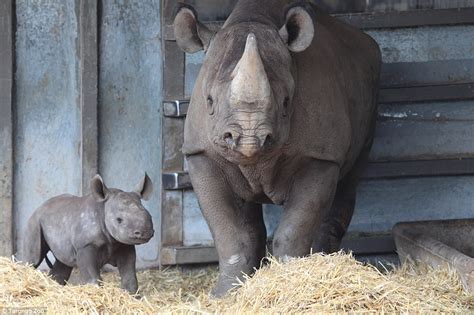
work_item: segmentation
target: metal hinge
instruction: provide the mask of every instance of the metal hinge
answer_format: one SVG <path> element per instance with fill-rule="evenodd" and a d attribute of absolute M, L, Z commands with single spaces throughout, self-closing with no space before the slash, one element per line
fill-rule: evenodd
<path fill-rule="evenodd" d="M 190 179 L 189 174 L 185 172 L 169 172 L 167 173 L 163 173 L 162 176 L 162 181 L 163 189 L 166 190 L 177 190 L 193 188 Z"/>
<path fill-rule="evenodd" d="M 173 101 L 163 101 L 163 114 L 165 117 L 178 118 L 186 117 L 188 109 L 189 105 L 189 100 L 175 100 Z"/>

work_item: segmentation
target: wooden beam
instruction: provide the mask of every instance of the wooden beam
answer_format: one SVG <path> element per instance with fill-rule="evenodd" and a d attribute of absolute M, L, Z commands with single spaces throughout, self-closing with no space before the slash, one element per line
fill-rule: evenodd
<path fill-rule="evenodd" d="M 474 159 L 454 159 L 452 160 L 431 160 L 409 161 L 372 162 L 369 165 L 366 170 L 362 175 L 362 179 L 372 179 L 395 178 L 410 177 L 433 176 L 451 176 L 474 175 Z"/>
<path fill-rule="evenodd" d="M 396 88 L 386 88 L 380 89 L 378 102 L 384 104 L 393 103 L 416 102 L 441 101 L 469 100 L 474 98 L 474 83 L 467 83 L 463 84 L 441 85 L 408 87 Z"/>
<path fill-rule="evenodd" d="M 214 246 L 171 246 L 162 248 L 160 260 L 162 265 L 175 265 L 201 263 L 211 263 L 218 262 L 218 255 Z M 395 251 L 395 244 L 391 235 L 379 235 L 356 237 L 349 235 L 342 240 L 341 248 L 347 251 L 351 251 L 355 254 L 364 254 L 362 255 L 381 253 L 391 253 Z M 268 241 L 267 246 L 271 253 L 271 240 Z"/>
<path fill-rule="evenodd" d="M 413 10 L 407 11 L 399 11 L 377 12 L 363 13 L 341 14 L 333 15 L 338 19 L 348 24 L 363 30 L 401 28 L 428 26 L 455 25 L 474 24 L 474 8 L 445 9 Z M 164 40 L 174 40 L 174 32 L 171 18 L 167 20 L 170 21 L 163 26 Z M 206 21 L 205 24 L 209 27 L 214 29 L 222 27 L 225 21 Z"/>
<path fill-rule="evenodd" d="M 79 51 L 79 61 L 80 59 L 79 73 L 81 117 L 81 183 L 82 194 L 86 194 L 90 189 L 89 184 L 91 179 L 98 171 L 98 23 L 98 5 L 96 0 L 79 0 L 79 34 L 80 38 Z"/>
<path fill-rule="evenodd" d="M 13 0 L 5 0 L 0 2 L 0 106 L 0 256 L 8 256 L 12 255 L 14 251 L 13 240 L 13 143 L 13 117 L 12 113 L 13 91 L 13 77 L 14 53 L 13 38 L 14 34 L 13 25 L 14 14 L 13 9 Z"/>
<path fill-rule="evenodd" d="M 161 218 L 161 247 L 174 246 L 178 246 L 182 245 L 183 239 L 183 191 L 169 191 L 162 189 Z M 173 101 L 183 99 L 184 93 L 185 55 L 175 42 L 163 40 L 164 63 L 163 72 L 163 94 L 166 99 Z M 162 146 L 163 150 L 162 161 L 162 168 L 163 172 L 181 172 L 184 168 L 184 157 L 181 152 L 184 136 L 184 120 L 171 118 L 167 117 L 163 117 L 162 124 Z M 177 4 L 177 0 L 166 0 L 162 2 L 162 16 L 163 26 L 173 22 L 173 18 L 174 10 Z M 166 252 L 160 251 L 160 257 L 166 256 Z"/>

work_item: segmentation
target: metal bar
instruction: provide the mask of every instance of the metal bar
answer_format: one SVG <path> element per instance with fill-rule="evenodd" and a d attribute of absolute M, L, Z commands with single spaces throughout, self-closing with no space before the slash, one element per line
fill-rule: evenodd
<path fill-rule="evenodd" d="M 474 174 L 474 159 L 460 159 L 458 160 L 431 160 L 409 161 L 374 162 L 371 162 L 365 171 L 362 175 L 362 179 L 371 179 L 394 178 L 405 177 L 424 176 L 470 175 Z"/>
<path fill-rule="evenodd" d="M 218 255 L 214 246 L 169 246 L 162 248 L 160 260 L 162 265 L 171 265 L 218 262 Z M 356 238 L 344 239 L 341 244 L 341 248 L 348 251 L 351 251 L 355 254 L 359 254 L 363 255 L 379 253 L 390 253 L 395 252 L 395 244 L 391 235 L 377 235 L 375 236 L 368 236 Z M 268 245 L 271 249 L 271 240 Z"/>
<path fill-rule="evenodd" d="M 187 100 L 182 101 L 178 100 L 174 100 L 176 101 L 164 101 L 163 104 L 163 114 L 165 117 L 176 118 L 181 118 L 186 116 L 188 109 L 189 105 L 189 101 Z"/>
<path fill-rule="evenodd" d="M 0 256 L 10 256 L 14 252 L 13 239 L 13 136 L 13 117 L 12 113 L 13 95 L 13 75 L 14 57 L 13 35 L 14 37 L 13 25 L 14 13 L 13 0 L 0 1 L 0 43 Z"/>
<path fill-rule="evenodd" d="M 431 160 L 409 161 L 370 162 L 367 168 L 360 178 L 364 179 L 372 179 L 397 178 L 419 176 L 433 176 L 474 175 L 474 159 L 459 159 L 457 160 Z M 163 180 L 163 189 L 168 190 L 177 190 L 192 189 L 192 185 L 188 173 L 184 172 L 169 172 L 162 174 Z"/>
<path fill-rule="evenodd" d="M 381 88 L 390 88 L 443 85 L 450 85 L 455 84 L 470 83 L 474 82 L 474 59 L 462 59 L 460 60 L 441 60 L 422 62 L 410 62 L 388 63 L 383 63 L 381 73 Z"/>
<path fill-rule="evenodd" d="M 178 190 L 183 189 L 192 188 L 191 182 L 189 176 L 189 174 L 185 172 L 175 172 L 173 173 L 163 173 L 162 176 L 162 185 L 163 189 L 168 190 Z"/>
<path fill-rule="evenodd" d="M 347 14 L 335 15 L 335 17 L 346 23 L 361 29 L 401 28 L 427 26 L 452 25 L 474 24 L 474 8 L 457 8 L 453 9 L 436 9 L 420 10 L 398 11 L 393 11 L 369 13 Z"/>
<path fill-rule="evenodd" d="M 416 10 L 362 13 L 342 14 L 333 15 L 338 19 L 348 24 L 363 30 L 401 28 L 429 26 L 456 25 L 474 24 L 474 8 L 468 8 Z M 172 20 L 163 26 L 164 39 L 169 41 L 175 40 Z M 209 22 L 204 23 L 214 29 L 222 27 L 225 21 L 213 21 Z"/>
<path fill-rule="evenodd" d="M 80 0 L 79 5 L 79 37 L 80 35 L 79 56 L 80 64 L 79 73 L 81 116 L 81 164 L 82 174 L 81 178 L 82 182 L 81 187 L 83 195 L 90 190 L 90 180 L 98 171 L 98 71 L 98 5 L 97 1 L 91 0 Z"/>
<path fill-rule="evenodd" d="M 442 85 L 395 88 L 390 88 L 380 89 L 378 103 L 392 103 L 415 102 L 440 101 L 469 100 L 474 98 L 474 83 L 467 83 L 465 84 Z"/>
<path fill-rule="evenodd" d="M 394 77 L 396 72 L 399 74 L 399 81 L 395 83 L 403 87 L 384 87 L 380 89 L 378 102 L 382 104 L 418 102 L 439 101 L 452 101 L 469 100 L 474 99 L 474 83 L 445 84 L 422 86 L 422 82 L 418 81 L 419 86 L 402 86 L 401 72 L 395 71 L 389 76 Z M 189 99 L 169 101 L 163 102 L 164 113 L 164 117 L 182 118 L 186 117 L 189 106 Z M 450 76 L 448 72 L 439 75 L 454 78 L 456 76 Z M 467 71 L 467 65 L 463 68 Z M 415 65 L 414 71 L 418 69 Z M 421 67 L 427 67 L 426 65 Z M 443 67 L 446 69 L 449 67 Z"/>

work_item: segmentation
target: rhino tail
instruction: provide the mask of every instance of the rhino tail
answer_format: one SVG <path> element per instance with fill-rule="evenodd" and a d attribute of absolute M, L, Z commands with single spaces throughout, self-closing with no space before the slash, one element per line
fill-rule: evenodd
<path fill-rule="evenodd" d="M 32 264 L 36 268 L 39 266 L 44 257 L 44 250 L 42 247 L 44 240 L 40 222 L 34 216 L 29 219 L 26 230 L 26 232 L 24 235 L 20 260 L 29 264 Z"/>

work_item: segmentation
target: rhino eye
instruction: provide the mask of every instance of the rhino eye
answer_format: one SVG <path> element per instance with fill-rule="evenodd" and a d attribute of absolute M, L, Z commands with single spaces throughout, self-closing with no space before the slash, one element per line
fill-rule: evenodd
<path fill-rule="evenodd" d="M 287 116 L 288 114 L 289 98 L 290 97 L 285 97 L 283 104 L 283 116 Z"/>
<path fill-rule="evenodd" d="M 116 219 L 116 220 L 120 225 L 123 221 L 123 219 L 119 217 L 119 218 Z"/>
<path fill-rule="evenodd" d="M 212 115 L 213 115 L 214 111 L 213 102 L 213 100 L 211 96 L 208 96 L 207 99 L 207 109 L 209 114 Z"/>

